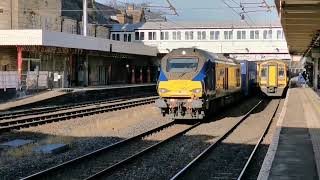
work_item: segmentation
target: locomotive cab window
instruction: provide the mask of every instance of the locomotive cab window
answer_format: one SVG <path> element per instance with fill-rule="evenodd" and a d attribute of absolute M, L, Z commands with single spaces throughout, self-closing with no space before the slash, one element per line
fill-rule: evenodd
<path fill-rule="evenodd" d="M 284 78 L 285 74 L 284 68 L 282 67 L 280 68 L 279 69 L 279 76 L 280 78 Z"/>
<path fill-rule="evenodd" d="M 167 64 L 167 72 L 173 72 L 182 73 L 193 72 L 197 70 L 198 63 L 198 59 L 196 58 L 170 58 L 172 59 L 168 59 Z"/>

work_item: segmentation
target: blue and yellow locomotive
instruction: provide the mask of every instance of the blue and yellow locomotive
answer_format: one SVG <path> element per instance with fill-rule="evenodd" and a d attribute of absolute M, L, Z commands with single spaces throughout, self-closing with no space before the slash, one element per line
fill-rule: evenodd
<path fill-rule="evenodd" d="M 215 111 L 218 108 L 237 100 L 243 94 L 241 90 L 250 88 L 248 85 L 241 86 L 241 83 L 249 84 L 249 75 L 245 75 L 242 79 L 241 64 L 233 59 L 228 58 L 220 54 L 209 53 L 203 50 L 192 48 L 179 48 L 181 49 L 176 49 L 166 55 L 161 61 L 161 70 L 158 85 L 158 91 L 160 98 L 156 102 L 156 106 L 160 108 L 163 116 L 168 116 L 173 119 L 202 119 L 208 114 Z M 248 69 L 243 72 L 248 73 Z M 252 71 L 256 73 L 256 70 Z"/>

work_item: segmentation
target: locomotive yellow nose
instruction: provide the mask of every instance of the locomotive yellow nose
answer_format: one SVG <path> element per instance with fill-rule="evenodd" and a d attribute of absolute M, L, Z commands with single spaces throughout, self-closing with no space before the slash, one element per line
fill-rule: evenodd
<path fill-rule="evenodd" d="M 197 97 L 201 97 L 203 93 L 201 81 L 183 80 L 170 80 L 168 81 L 161 81 L 159 84 L 158 88 L 158 92 L 160 97 L 170 98 L 174 97 L 189 98 Z"/>

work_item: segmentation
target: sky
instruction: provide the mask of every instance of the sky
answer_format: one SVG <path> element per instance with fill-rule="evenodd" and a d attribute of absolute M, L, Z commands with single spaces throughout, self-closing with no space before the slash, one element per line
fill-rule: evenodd
<path fill-rule="evenodd" d="M 276 8 L 272 8 L 272 12 L 265 12 L 266 8 L 257 7 L 262 4 L 249 4 L 252 3 L 262 3 L 263 0 L 170 0 L 175 8 L 176 8 L 179 15 L 169 15 L 174 12 L 169 10 L 163 9 L 163 10 L 168 13 L 166 16 L 169 20 L 178 22 L 180 21 L 184 21 L 211 22 L 221 22 L 225 21 L 232 22 L 240 21 L 241 19 L 240 15 L 233 11 L 241 12 L 240 3 L 242 3 L 245 8 L 245 11 L 257 11 L 255 12 L 245 13 L 245 19 L 249 24 L 260 23 L 268 24 L 270 23 L 279 21 L 279 19 Z M 118 0 L 118 4 L 129 3 L 135 3 L 148 2 L 153 5 L 168 6 L 166 0 Z M 265 0 L 270 6 L 274 6 L 274 0 Z M 99 2 L 103 3 L 111 1 L 109 0 L 95 0 Z M 161 8 L 151 8 L 152 11 L 159 11 Z M 226 4 L 230 6 L 235 8 L 229 8 Z"/>

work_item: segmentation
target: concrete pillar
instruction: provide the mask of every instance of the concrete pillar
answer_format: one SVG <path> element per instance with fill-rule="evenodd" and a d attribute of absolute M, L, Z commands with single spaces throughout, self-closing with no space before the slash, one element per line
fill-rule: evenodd
<path fill-rule="evenodd" d="M 150 83 L 151 83 L 151 70 L 149 65 L 147 68 L 147 82 Z"/>
<path fill-rule="evenodd" d="M 131 83 L 133 84 L 137 83 L 135 81 L 135 67 L 133 64 L 131 72 Z"/>
<path fill-rule="evenodd" d="M 88 18 L 87 13 L 87 0 L 83 0 L 83 35 L 86 36 L 87 36 L 87 22 Z"/>

